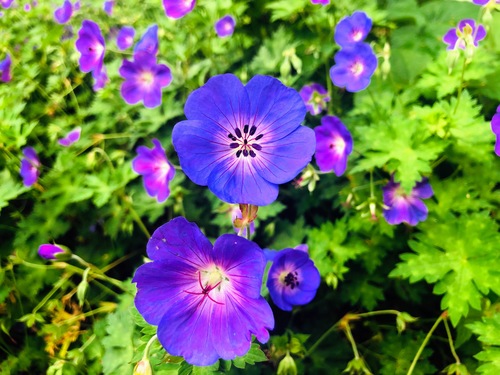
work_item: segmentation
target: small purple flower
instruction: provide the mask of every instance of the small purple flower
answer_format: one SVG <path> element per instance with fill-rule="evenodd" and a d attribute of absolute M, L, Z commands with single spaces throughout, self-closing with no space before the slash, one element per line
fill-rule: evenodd
<path fill-rule="evenodd" d="M 141 53 L 147 53 L 155 57 L 158 53 L 159 44 L 158 37 L 158 25 L 151 25 L 143 35 L 134 48 L 134 55 Z"/>
<path fill-rule="evenodd" d="M 104 1 L 103 7 L 104 11 L 110 16 L 112 15 L 114 4 L 115 6 L 115 2 L 114 0 Z"/>
<path fill-rule="evenodd" d="M 125 79 L 121 87 L 121 94 L 127 104 L 135 104 L 142 100 L 146 108 L 153 108 L 159 106 L 162 100 L 162 88 L 169 85 L 172 79 L 171 71 L 168 66 L 156 63 L 156 56 L 144 52 L 134 55 L 134 61 L 123 60 L 122 64 L 119 70 L 119 74 Z"/>
<path fill-rule="evenodd" d="M 271 297 L 274 303 L 281 309 L 287 311 L 291 311 L 294 305 L 303 305 L 308 303 L 313 299 L 320 284 L 321 278 L 318 270 L 306 251 L 288 248 L 280 251 L 274 254 L 273 262 L 269 270 L 267 285 Z"/>
<path fill-rule="evenodd" d="M 144 146 L 139 146 L 137 149 L 138 156 L 135 157 L 132 162 L 132 169 L 137 173 L 143 175 L 143 182 L 147 193 L 152 197 L 157 197 L 158 202 L 162 202 L 166 200 L 170 194 L 169 183 L 174 177 L 175 173 L 174 167 L 168 160 L 165 151 L 158 139 L 153 139 L 154 148 L 150 149 Z"/>
<path fill-rule="evenodd" d="M 330 98 L 328 92 L 321 84 L 315 83 L 311 83 L 313 84 L 303 86 L 299 93 L 303 100 L 306 106 L 306 108 L 310 113 L 312 115 L 316 115 L 323 111 L 326 107 L 326 102 L 330 102 Z"/>
<path fill-rule="evenodd" d="M 337 176 L 341 176 L 345 171 L 347 167 L 347 158 L 352 153 L 353 145 L 352 136 L 340 119 L 334 116 L 324 116 L 321 120 L 321 125 L 314 129 L 316 140 L 316 151 L 315 155 L 316 161 L 321 171 L 326 172 L 333 170 Z"/>
<path fill-rule="evenodd" d="M 177 217 L 157 229 L 147 244 L 147 253 L 152 262 L 141 265 L 137 270 L 132 281 L 136 283 L 138 291 L 135 300 L 135 305 L 140 313 L 148 323 L 158 326 L 157 332 L 159 341 L 169 354 L 183 357 L 189 363 L 198 366 L 206 366 L 215 363 L 219 358 L 230 360 L 247 353 L 251 345 L 251 336 L 255 335 L 258 341 L 265 343 L 269 338 L 268 330 L 274 328 L 274 319 L 269 304 L 260 296 L 260 292 L 265 262 L 263 251 L 254 243 L 233 234 L 224 234 L 216 240 L 213 246 L 196 225 L 181 217 Z"/>
<path fill-rule="evenodd" d="M 25 147 L 23 150 L 24 157 L 21 161 L 20 175 L 23 179 L 23 183 L 26 187 L 31 186 L 37 182 L 40 173 L 40 169 L 41 165 L 37 154 L 35 150 L 31 147 Z"/>
<path fill-rule="evenodd" d="M 500 105 L 499 107 L 498 105 L 496 114 L 492 117 L 491 124 L 491 128 L 496 137 L 495 149 L 495 153 L 499 156 L 500 156 Z"/>
<path fill-rule="evenodd" d="M 464 19 L 458 23 L 458 27 L 449 29 L 447 33 L 443 37 L 442 41 L 448 45 L 447 50 L 454 50 L 457 48 L 463 49 L 476 47 L 478 46 L 478 42 L 484 39 L 486 35 L 486 31 L 483 25 L 478 25 L 476 28 L 476 22 L 472 19 Z"/>
<path fill-rule="evenodd" d="M 74 5 L 74 9 L 75 11 L 80 10 L 81 4 L 80 0 L 76 0 L 78 1 L 75 1 Z"/>
<path fill-rule="evenodd" d="M 13 0 L 0 0 L 0 6 L 1 4 L 3 8 L 10 8 L 10 7 L 13 2 Z"/>
<path fill-rule="evenodd" d="M 193 10 L 194 6 L 195 6 L 196 0 L 163 0 L 163 5 L 166 15 L 171 18 L 176 19 L 181 18 Z"/>
<path fill-rule="evenodd" d="M 81 129 L 80 127 L 76 127 L 76 128 L 70 131 L 65 137 L 58 140 L 58 142 L 61 146 L 68 147 L 77 142 L 80 138 L 81 133 Z"/>
<path fill-rule="evenodd" d="M 32 7 L 31 9 L 31 4 L 27 3 L 28 4 L 25 4 L 23 8 L 25 12 L 27 12 L 31 11 Z"/>
<path fill-rule="evenodd" d="M 12 78 L 11 73 L 11 66 L 12 62 L 10 54 L 6 54 L 6 55 L 5 59 L 0 61 L 0 73 L 1 71 L 0 81 L 5 82 L 10 82 Z"/>
<path fill-rule="evenodd" d="M 211 77 L 206 84 L 190 94 L 184 108 L 187 121 L 181 121 L 175 125 L 172 136 L 173 144 L 179 156 L 180 163 L 184 172 L 194 183 L 208 187 L 218 198 L 228 203 L 250 204 L 260 206 L 268 205 L 276 199 L 278 194 L 278 185 L 290 181 L 310 162 L 315 146 L 314 131 L 300 124 L 304 119 L 306 110 L 300 95 L 293 89 L 286 87 L 277 79 L 267 76 L 255 76 L 244 86 L 238 78 L 230 73 Z"/>
<path fill-rule="evenodd" d="M 240 230 L 241 229 L 234 226 L 234 222 L 236 218 L 242 219 L 243 215 L 239 207 L 239 205 L 233 205 L 230 210 L 231 220 L 233 224 L 233 228 L 236 233 L 239 234 Z M 240 235 L 246 238 L 247 237 L 247 233 L 248 227 L 252 235 L 255 231 L 255 221 L 253 221 L 248 225 L 250 226 L 245 227 Z"/>
<path fill-rule="evenodd" d="M 56 9 L 54 13 L 54 17 L 56 22 L 60 24 L 64 24 L 68 22 L 72 16 L 73 11 L 73 7 L 71 2 L 69 0 L 65 0 L 62 6 L 61 7 Z"/>
<path fill-rule="evenodd" d="M 45 259 L 50 260 L 63 260 L 67 259 L 71 256 L 71 252 L 67 248 L 60 245 L 50 244 L 43 244 L 39 246 L 38 252 L 39 256 Z"/>
<path fill-rule="evenodd" d="M 231 36 L 233 34 L 236 23 L 235 18 L 230 15 L 226 15 L 220 19 L 215 23 L 214 27 L 216 32 L 218 36 L 222 38 L 223 37 Z"/>
<path fill-rule="evenodd" d="M 330 68 L 330 77 L 333 83 L 339 87 L 345 87 L 348 92 L 357 92 L 365 89 L 370 83 L 371 77 L 377 68 L 378 60 L 370 45 L 363 43 L 358 44 L 344 48 L 336 53 L 335 58 L 335 65 Z"/>
<path fill-rule="evenodd" d="M 383 188 L 383 202 L 388 208 L 384 210 L 383 214 L 387 222 L 392 225 L 398 224 L 405 222 L 413 226 L 427 218 L 428 212 L 427 208 L 421 199 L 426 199 L 433 196 L 433 191 L 426 177 L 414 187 L 409 195 L 405 193 L 399 183 L 395 183 L 392 177 L 389 183 Z"/>
<path fill-rule="evenodd" d="M 93 90 L 96 92 L 102 89 L 109 81 L 109 80 L 105 66 L 104 67 L 104 64 L 99 72 L 95 70 L 91 72 L 94 79 L 94 81 Z"/>
<path fill-rule="evenodd" d="M 78 38 L 76 41 L 76 49 L 80 52 L 81 56 L 79 60 L 80 68 L 83 72 L 87 73 L 91 71 L 102 72 L 105 50 L 105 42 L 99 27 L 95 22 L 88 20 L 84 20 L 78 34 Z"/>
<path fill-rule="evenodd" d="M 500 0 L 472 0 L 472 1 L 474 4 L 482 6 L 489 5 L 491 4 L 493 6 L 495 4 L 500 4 Z"/>
<path fill-rule="evenodd" d="M 330 0 L 311 0 L 311 3 L 314 4 L 320 4 L 324 6 L 324 5 L 328 5 L 330 2 Z"/>
<path fill-rule="evenodd" d="M 367 14 L 361 11 L 356 11 L 351 15 L 340 20 L 335 29 L 334 38 L 336 43 L 342 48 L 350 46 L 357 43 L 363 42 L 370 31 L 372 26 L 372 20 L 367 15 Z"/>
<path fill-rule="evenodd" d="M 129 48 L 133 44 L 135 33 L 135 31 L 133 27 L 125 26 L 119 32 L 116 40 L 117 46 L 120 50 L 124 50 Z"/>

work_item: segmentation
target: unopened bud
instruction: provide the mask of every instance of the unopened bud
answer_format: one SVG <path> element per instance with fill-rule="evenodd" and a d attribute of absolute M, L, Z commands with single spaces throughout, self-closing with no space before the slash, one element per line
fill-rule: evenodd
<path fill-rule="evenodd" d="M 71 252 L 66 246 L 53 244 L 43 244 L 39 246 L 38 253 L 42 258 L 49 260 L 69 260 L 73 254 Z"/>
<path fill-rule="evenodd" d="M 133 374 L 134 375 L 151 375 L 153 374 L 150 362 L 147 358 L 143 358 L 142 360 L 137 363 L 134 369 Z"/>
<path fill-rule="evenodd" d="M 279 375 L 297 375 L 297 368 L 294 360 L 290 355 L 288 352 L 287 354 L 280 362 L 278 366 L 277 373 Z"/>

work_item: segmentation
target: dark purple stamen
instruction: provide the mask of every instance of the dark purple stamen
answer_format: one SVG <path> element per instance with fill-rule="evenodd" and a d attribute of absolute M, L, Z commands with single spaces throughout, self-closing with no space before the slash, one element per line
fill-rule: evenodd
<path fill-rule="evenodd" d="M 251 149 L 249 153 L 251 157 L 256 157 L 256 153 L 252 150 Z"/>
<path fill-rule="evenodd" d="M 298 274 L 295 270 L 295 272 L 289 272 L 284 279 L 285 285 L 290 287 L 292 289 L 299 285 L 298 276 L 297 278 Z"/>
<path fill-rule="evenodd" d="M 258 144 L 253 144 L 252 146 L 255 150 L 259 151 L 262 150 L 262 146 L 261 146 Z"/>
<path fill-rule="evenodd" d="M 245 148 L 243 151 L 244 158 L 245 157 L 247 157 L 249 153 L 248 152 Z"/>
<path fill-rule="evenodd" d="M 234 128 L 234 132 L 238 138 L 235 137 L 232 133 L 228 133 L 228 138 L 234 142 L 229 143 L 229 149 L 238 149 L 236 152 L 236 157 L 239 158 L 243 154 L 244 158 L 249 155 L 254 159 L 257 155 L 255 151 L 263 150 L 261 144 L 253 143 L 255 141 L 263 138 L 264 134 L 259 134 L 257 137 L 253 138 L 253 135 L 257 132 L 257 127 L 253 125 L 251 127 L 247 124 L 243 126 L 243 131 L 239 128 Z"/>
<path fill-rule="evenodd" d="M 229 145 L 231 149 L 237 148 L 239 147 L 239 143 L 232 143 Z"/>
<path fill-rule="evenodd" d="M 244 129 L 243 130 L 245 134 L 248 133 L 249 129 L 249 125 L 244 125 Z"/>
<path fill-rule="evenodd" d="M 242 152 L 242 150 L 238 150 L 236 153 L 236 157 L 239 158 Z"/>
<path fill-rule="evenodd" d="M 254 139 L 256 140 L 260 140 L 264 135 L 265 134 L 261 134 L 259 135 Z"/>
<path fill-rule="evenodd" d="M 254 135 L 257 129 L 256 126 L 252 126 L 250 129 L 250 136 Z"/>
<path fill-rule="evenodd" d="M 238 128 L 236 128 L 235 131 L 236 135 L 238 138 L 242 138 L 242 134 L 240 129 Z"/>

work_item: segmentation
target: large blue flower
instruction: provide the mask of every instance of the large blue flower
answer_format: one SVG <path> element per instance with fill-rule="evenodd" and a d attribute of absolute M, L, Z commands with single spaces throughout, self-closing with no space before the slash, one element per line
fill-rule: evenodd
<path fill-rule="evenodd" d="M 241 203 L 262 206 L 272 203 L 278 196 L 278 185 L 290 181 L 310 162 L 315 149 L 315 136 L 313 130 L 300 125 L 305 116 L 306 109 L 300 95 L 293 89 L 286 87 L 277 79 L 267 76 L 255 76 L 244 86 L 237 77 L 231 74 L 224 74 L 212 78 L 202 87 L 194 91 L 189 97 L 185 106 L 185 114 L 188 120 L 180 122 L 174 127 L 172 138 L 174 147 L 178 153 L 182 169 L 191 180 L 200 185 L 208 185 L 209 189 L 220 199 L 229 203 Z"/>
<path fill-rule="evenodd" d="M 252 333 L 261 342 L 266 342 L 269 338 L 268 329 L 274 328 L 274 320 L 270 306 L 260 294 L 262 280 L 265 264 L 264 252 L 254 243 L 233 234 L 225 234 L 218 238 L 213 246 L 196 225 L 182 217 L 178 217 L 163 225 L 155 231 L 147 246 L 147 254 L 153 261 L 139 267 L 133 279 L 137 284 L 138 291 L 135 300 L 136 307 L 147 322 L 158 326 L 157 337 L 169 354 L 183 356 L 188 363 L 199 366 L 206 366 L 214 363 L 220 358 L 227 360 L 243 355 L 250 349 Z"/>

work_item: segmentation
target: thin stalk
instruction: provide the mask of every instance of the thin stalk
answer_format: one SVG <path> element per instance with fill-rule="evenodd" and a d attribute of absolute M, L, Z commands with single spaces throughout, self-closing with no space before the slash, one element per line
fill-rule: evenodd
<path fill-rule="evenodd" d="M 381 315 L 398 315 L 402 312 L 395 310 L 379 310 L 377 311 L 368 312 L 364 313 L 356 314 L 357 317 L 361 318 L 374 316 Z"/>
<path fill-rule="evenodd" d="M 444 324 L 447 335 L 450 348 L 450 350 L 457 364 L 461 364 L 460 358 L 458 356 L 456 352 L 454 347 L 453 340 L 449 326 L 447 319 L 444 319 Z"/>
<path fill-rule="evenodd" d="M 32 311 L 32 314 L 34 314 L 47 303 L 47 302 L 63 285 L 72 275 L 73 274 L 68 273 L 67 275 L 58 280 L 52 289 L 38 304 Z"/>
<path fill-rule="evenodd" d="M 305 356 L 308 356 L 333 332 L 333 331 L 337 330 L 337 328 L 342 320 L 339 320 L 326 331 L 310 348 L 305 352 Z"/>
<path fill-rule="evenodd" d="M 155 340 L 157 340 L 157 336 L 155 333 L 155 335 L 151 337 L 151 338 L 148 342 L 145 348 L 143 356 L 143 359 L 148 359 L 149 357 L 149 352 L 152 345 Z"/>
<path fill-rule="evenodd" d="M 460 83 L 457 95 L 457 99 L 456 104 L 454 109 L 453 114 L 457 114 L 456 113 L 458 109 L 463 89 L 464 77 L 466 66 L 466 59 L 465 56 L 463 60 L 462 71 L 461 76 Z"/>
<path fill-rule="evenodd" d="M 356 359 L 360 359 L 359 353 L 357 349 L 357 347 L 350 328 L 349 323 L 348 322 L 345 326 L 344 331 L 351 345 L 355 358 Z"/>

